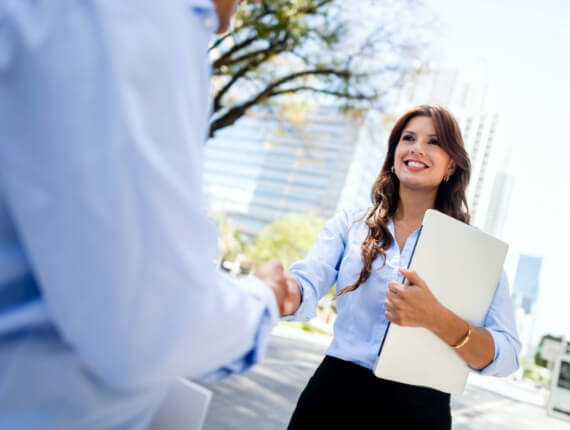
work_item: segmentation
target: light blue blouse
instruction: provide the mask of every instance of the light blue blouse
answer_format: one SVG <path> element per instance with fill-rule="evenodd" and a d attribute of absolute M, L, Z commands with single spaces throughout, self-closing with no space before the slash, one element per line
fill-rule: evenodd
<path fill-rule="evenodd" d="M 390 280 L 401 280 L 402 276 L 398 271 L 398 267 L 407 267 L 419 232 L 417 229 L 407 240 L 401 251 L 395 239 L 387 252 L 386 265 L 382 267 L 383 260 L 380 256 L 374 261 L 369 279 L 352 292 L 346 293 L 337 298 L 337 316 L 334 327 L 334 337 L 326 354 L 372 369 L 378 354 L 388 323 L 384 313 L 385 291 Z M 290 319 L 307 320 L 314 316 L 317 302 L 336 282 L 338 291 L 356 281 L 362 268 L 361 245 L 368 231 L 363 217 L 365 211 L 342 211 L 329 220 L 305 259 L 293 264 L 288 270 L 295 276 L 302 291 L 302 304 Z M 521 345 L 518 339 L 507 280 L 503 272 L 483 325 L 492 335 L 495 346 L 494 360 L 479 373 L 500 376 L 508 375 L 518 368 L 518 356 Z M 390 231 L 394 236 L 394 227 L 392 221 L 387 224 Z"/>

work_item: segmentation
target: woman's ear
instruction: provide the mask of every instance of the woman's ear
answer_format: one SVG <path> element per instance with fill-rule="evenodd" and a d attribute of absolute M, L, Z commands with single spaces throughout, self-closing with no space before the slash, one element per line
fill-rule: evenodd
<path fill-rule="evenodd" d="M 456 164 L 454 160 L 450 160 L 447 171 L 447 176 L 452 176 L 456 169 Z"/>

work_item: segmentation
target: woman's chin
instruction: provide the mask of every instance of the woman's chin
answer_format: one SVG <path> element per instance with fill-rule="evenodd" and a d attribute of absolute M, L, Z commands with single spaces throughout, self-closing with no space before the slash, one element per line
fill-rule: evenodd
<path fill-rule="evenodd" d="M 417 179 L 415 180 L 400 180 L 400 188 L 407 189 L 411 191 L 423 191 L 428 192 L 432 191 L 437 190 L 439 184 L 435 184 L 424 180 Z"/>

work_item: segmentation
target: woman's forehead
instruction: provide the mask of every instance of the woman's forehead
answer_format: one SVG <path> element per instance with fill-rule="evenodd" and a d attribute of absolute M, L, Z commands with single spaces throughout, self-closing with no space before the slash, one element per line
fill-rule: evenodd
<path fill-rule="evenodd" d="M 435 124 L 432 118 L 427 116 L 415 116 L 408 121 L 404 127 L 403 132 L 407 132 L 415 134 L 419 134 L 417 133 L 432 135 L 436 136 Z"/>

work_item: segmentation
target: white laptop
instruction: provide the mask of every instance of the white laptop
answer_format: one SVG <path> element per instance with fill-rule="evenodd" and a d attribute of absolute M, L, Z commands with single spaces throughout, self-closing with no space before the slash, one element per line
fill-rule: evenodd
<path fill-rule="evenodd" d="M 437 299 L 445 306 L 462 318 L 477 326 L 482 325 L 500 278 L 508 247 L 505 243 L 475 228 L 431 209 L 426 212 L 409 267 L 421 276 Z M 429 330 L 419 327 L 403 327 L 390 323 L 374 367 L 374 372 L 377 377 L 408 384 L 428 387 L 449 393 L 462 393 L 465 387 L 469 371 L 468 366 L 457 353 Z"/>
<path fill-rule="evenodd" d="M 171 388 L 165 398 L 160 408 L 154 417 L 148 430 L 200 430 L 204 423 L 208 407 L 212 396 L 212 392 L 204 387 L 181 377 Z"/>

